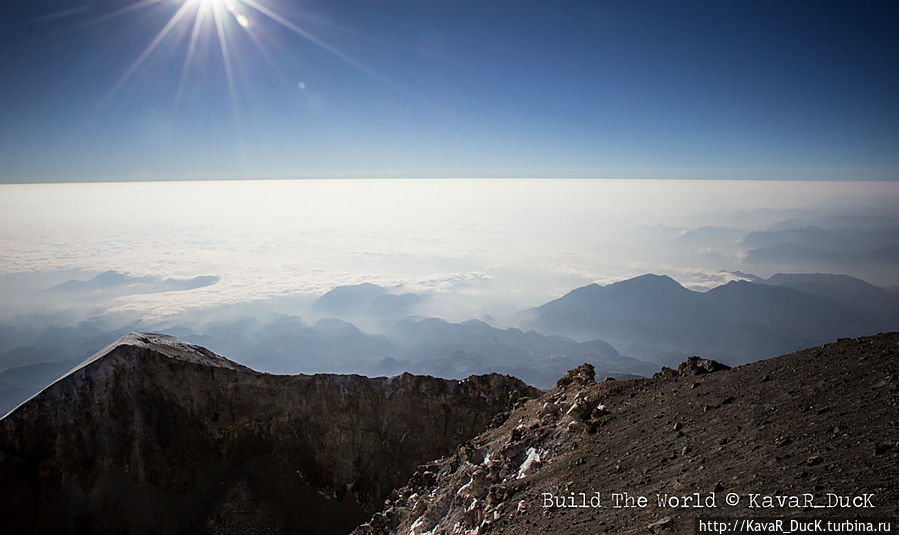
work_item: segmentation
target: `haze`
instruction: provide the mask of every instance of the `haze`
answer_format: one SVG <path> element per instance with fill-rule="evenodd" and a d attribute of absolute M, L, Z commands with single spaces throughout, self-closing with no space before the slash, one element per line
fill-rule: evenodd
<path fill-rule="evenodd" d="M 840 272 L 883 286 L 899 285 L 894 259 L 863 254 L 895 245 L 898 225 L 891 209 L 899 204 L 898 183 L 592 180 L 304 180 L 300 181 L 141 183 L 0 186 L 0 219 L 4 289 L 3 315 L 39 311 L 33 307 L 74 308 L 96 312 L 131 310 L 153 318 L 189 309 L 305 295 L 316 297 L 336 286 L 367 282 L 431 297 L 418 312 L 457 321 L 489 314 L 498 318 L 559 296 L 573 288 L 594 282 L 607 283 L 645 273 L 664 273 L 695 289 L 709 288 L 735 277 L 726 272 L 741 271 L 767 276 L 777 272 Z M 32 294 L 69 279 L 84 280 L 109 269 L 137 277 L 177 278 L 216 277 L 215 283 L 187 291 L 137 292 L 124 296 L 90 294 L 84 303 L 70 303 L 56 294 L 51 305 Z M 783 237 L 786 229 L 855 229 L 875 241 L 840 242 L 839 232 L 822 243 L 811 243 L 813 236 Z M 767 243 L 745 242 L 753 231 L 782 231 Z M 769 246 L 783 243 L 793 248 L 779 253 Z"/>

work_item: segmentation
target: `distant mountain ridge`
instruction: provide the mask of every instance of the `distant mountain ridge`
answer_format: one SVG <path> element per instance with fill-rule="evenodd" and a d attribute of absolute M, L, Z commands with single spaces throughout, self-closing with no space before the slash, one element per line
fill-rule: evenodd
<path fill-rule="evenodd" d="M 207 275 L 184 279 L 174 278 L 161 279 L 157 277 L 147 276 L 138 277 L 114 270 L 109 270 L 98 274 L 88 280 L 81 280 L 71 279 L 43 291 L 48 294 L 69 294 L 78 293 L 109 297 L 163 292 L 192 290 L 215 284 L 221 279 L 217 276 Z"/>
<path fill-rule="evenodd" d="M 591 362 L 601 374 L 620 378 L 651 374 L 656 368 L 653 364 L 624 356 L 603 341 L 580 343 L 570 339 L 514 329 L 500 329 L 476 320 L 456 324 L 435 318 L 398 320 L 387 335 L 365 333 L 350 322 L 334 318 L 323 318 L 311 325 L 294 316 L 280 315 L 261 320 L 252 316 L 213 322 L 201 327 L 171 326 L 168 331 L 187 341 L 213 348 L 257 370 L 281 374 L 326 372 L 333 373 L 360 373 L 372 376 L 389 376 L 409 372 L 453 379 L 497 371 L 514 375 L 535 386 L 547 389 L 564 370 L 583 362 Z M 72 365 L 92 354 L 94 349 L 120 336 L 121 332 L 101 330 L 90 322 L 77 327 L 62 329 L 52 328 L 38 338 L 39 344 L 18 347 L 0 355 L 0 415 L 55 379 Z"/>
<path fill-rule="evenodd" d="M 817 273 L 813 274 L 780 274 L 758 281 L 763 283 L 790 287 L 807 293 L 824 296 L 846 305 L 857 307 L 862 306 L 870 312 L 884 314 L 890 317 L 899 317 L 899 301 L 893 293 L 884 288 L 877 287 L 862 280 L 846 275 Z"/>
<path fill-rule="evenodd" d="M 892 293 L 845 275 L 776 275 L 767 280 L 743 275 L 753 281 L 733 281 L 705 292 L 691 291 L 667 276 L 648 274 L 605 286 L 594 284 L 573 290 L 564 296 L 525 313 L 525 325 L 541 332 L 558 334 L 581 340 L 598 339 L 606 340 L 624 354 L 668 364 L 687 354 L 702 354 L 733 365 L 825 342 L 836 338 L 866 335 L 899 328 L 899 299 Z"/>
<path fill-rule="evenodd" d="M 398 346 L 402 369 L 445 377 L 456 377 L 486 370 L 513 375 L 541 388 L 550 388 L 561 372 L 584 362 L 592 363 L 600 374 L 620 378 L 651 375 L 657 369 L 653 364 L 620 354 L 614 347 L 601 340 L 579 342 L 560 336 L 546 335 L 533 331 L 526 332 L 516 328 L 499 329 L 479 320 L 470 320 L 460 323 L 452 323 L 436 318 L 427 318 L 418 321 L 406 320 L 396 324 L 392 336 Z M 393 374 L 396 370 L 375 368 L 378 373 Z"/>
<path fill-rule="evenodd" d="M 379 317 L 382 321 L 404 316 L 411 314 L 416 306 L 424 300 L 423 296 L 413 293 L 394 294 L 384 287 L 367 282 L 362 284 L 337 286 L 320 297 L 314 304 L 314 309 L 325 314 L 332 314 L 346 319 L 366 315 Z"/>
<path fill-rule="evenodd" d="M 703 292 L 690 291 L 668 276 L 646 275 L 604 286 L 593 284 L 573 290 L 559 299 L 522 314 L 519 328 L 499 328 L 478 320 L 455 323 L 411 314 L 424 297 L 416 294 L 393 294 L 389 289 L 369 283 L 335 288 L 320 297 L 314 307 L 322 319 L 309 323 L 294 315 L 244 315 L 197 324 L 151 325 L 135 322 L 113 330 L 98 319 L 67 327 L 30 328 L 24 331 L 0 324 L 0 414 L 8 410 L 59 376 L 65 365 L 86 358 L 97 348 L 131 330 L 165 330 L 186 340 L 212 348 L 258 370 L 283 374 L 324 372 L 393 375 L 406 371 L 455 379 L 495 371 L 512 374 L 539 388 L 549 388 L 563 371 L 586 361 L 601 375 L 622 378 L 651 375 L 658 365 L 671 365 L 697 353 L 735 365 L 835 339 L 899 329 L 899 294 L 845 275 L 813 274 L 776 274 L 767 279 L 735 271 L 740 280 Z M 357 317 L 375 330 L 352 323 Z"/>

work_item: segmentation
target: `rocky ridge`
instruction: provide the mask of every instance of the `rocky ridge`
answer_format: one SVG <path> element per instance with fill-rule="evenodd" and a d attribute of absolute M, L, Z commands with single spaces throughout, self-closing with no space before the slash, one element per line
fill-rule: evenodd
<path fill-rule="evenodd" d="M 558 381 L 558 388 L 513 410 L 506 421 L 460 446 L 452 455 L 424 464 L 405 486 L 391 493 L 382 510 L 354 531 L 354 535 L 545 534 L 645 533 L 650 532 L 691 533 L 696 516 L 893 517 L 899 512 L 899 332 L 839 342 L 731 369 L 714 361 L 692 357 L 676 370 L 664 369 L 652 379 L 595 382 L 593 367 L 584 364 Z M 807 492 L 824 504 L 831 493 L 840 496 L 872 495 L 873 509 L 789 507 L 751 509 L 750 495 L 801 495 Z M 659 496 L 693 497 L 714 501 L 715 508 L 671 507 L 671 501 L 658 502 Z M 614 507 L 612 493 L 649 497 L 646 506 Z M 742 498 L 733 508 L 724 502 L 729 492 Z M 602 507 L 591 507 L 587 501 L 600 492 Z"/>
<path fill-rule="evenodd" d="M 446 454 L 485 428 L 492 419 L 538 391 L 511 377 L 491 374 L 458 381 L 406 374 L 386 379 L 346 375 L 281 376 L 259 373 L 201 348 L 164 335 L 132 333 L 105 348 L 0 420 L 0 516 L 4 533 L 345 533 L 370 515 L 392 488 L 404 482 L 422 461 Z"/>

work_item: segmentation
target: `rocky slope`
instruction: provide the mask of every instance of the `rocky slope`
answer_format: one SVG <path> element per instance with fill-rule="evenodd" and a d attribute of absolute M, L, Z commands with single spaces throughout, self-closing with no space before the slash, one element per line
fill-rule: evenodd
<path fill-rule="evenodd" d="M 0 532 L 13 533 L 344 533 L 369 516 L 389 492 L 408 478 L 422 461 L 444 455 L 482 430 L 498 414 L 512 407 L 519 399 L 539 393 L 512 377 L 492 374 L 455 381 L 406 374 L 390 378 L 333 375 L 281 376 L 258 373 L 206 350 L 163 335 L 131 334 L 101 351 L 0 420 Z"/>
<path fill-rule="evenodd" d="M 558 388 L 514 410 L 504 424 L 488 430 L 457 449 L 454 454 L 423 465 L 404 487 L 392 492 L 384 509 L 354 531 L 355 535 L 498 534 L 694 533 L 695 517 L 762 517 L 815 518 L 897 517 L 899 504 L 899 332 L 839 342 L 732 369 L 711 361 L 692 358 L 675 370 L 665 369 L 652 379 L 595 382 L 593 369 L 588 364 L 570 372 L 559 382 Z M 766 495 L 799 496 L 802 502 L 763 508 Z M 828 493 L 862 500 L 846 507 L 813 508 L 833 501 Z M 734 507 L 726 502 L 731 492 L 740 499 Z M 682 507 L 688 503 L 715 506 L 706 508 Z M 592 507 L 598 492 L 601 507 Z"/>

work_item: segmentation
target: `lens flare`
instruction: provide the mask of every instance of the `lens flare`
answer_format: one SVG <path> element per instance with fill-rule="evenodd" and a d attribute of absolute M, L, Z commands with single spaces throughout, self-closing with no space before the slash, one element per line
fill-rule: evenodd
<path fill-rule="evenodd" d="M 197 56 L 196 52 L 201 45 L 211 44 L 218 49 L 224 64 L 226 80 L 234 98 L 233 91 L 235 86 L 232 48 L 241 45 L 236 41 L 235 32 L 243 32 L 256 47 L 268 58 L 257 33 L 265 30 L 256 22 L 263 19 L 269 23 L 287 30 L 373 78 L 403 93 L 408 91 L 304 28 L 268 6 L 266 0 L 137 0 L 92 20 L 82 26 L 89 26 L 127 15 L 138 15 L 139 11 L 154 8 L 169 8 L 173 2 L 179 5 L 163 26 L 126 69 L 107 94 L 104 102 L 113 98 L 131 79 L 149 57 L 163 49 L 172 49 L 159 46 L 167 39 L 180 39 L 185 35 L 189 35 L 183 56 L 177 60 L 181 63 L 181 75 L 175 98 L 176 104 L 180 101 L 191 67 Z"/>
<path fill-rule="evenodd" d="M 238 78 L 243 71 L 241 60 L 247 57 L 242 48 L 252 44 L 276 71 L 280 70 L 274 59 L 265 46 L 271 39 L 261 39 L 271 32 L 268 37 L 285 30 L 394 90 L 414 100 L 427 104 L 425 99 L 377 72 L 332 44 L 324 40 L 268 5 L 271 0 L 132 0 L 124 6 L 103 14 L 79 26 L 85 28 L 125 16 L 139 18 L 148 10 L 165 11 L 162 26 L 126 68 L 109 90 L 100 104 L 102 109 L 117 93 L 133 82 L 134 76 L 150 58 L 169 60 L 181 69 L 173 100 L 176 109 L 181 102 L 196 62 L 209 61 L 208 51 L 216 50 L 222 62 L 225 80 L 239 137 L 240 123 L 237 89 L 243 86 Z M 157 58 L 158 55 L 174 56 Z"/>

